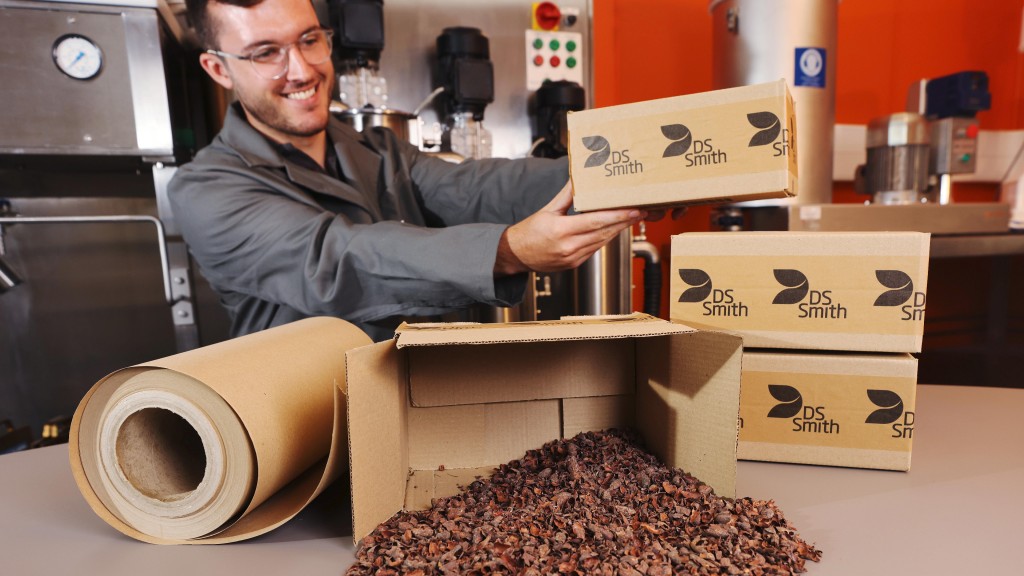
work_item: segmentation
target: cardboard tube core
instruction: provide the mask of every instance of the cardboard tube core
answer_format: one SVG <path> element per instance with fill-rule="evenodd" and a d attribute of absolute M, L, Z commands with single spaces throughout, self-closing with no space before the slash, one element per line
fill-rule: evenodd
<path fill-rule="evenodd" d="M 129 415 L 117 433 L 116 444 L 117 463 L 128 482 L 141 493 L 151 498 L 166 502 L 180 500 L 196 489 L 205 477 L 206 455 L 202 440 L 196 429 L 177 413 L 161 408 L 146 408 Z"/>

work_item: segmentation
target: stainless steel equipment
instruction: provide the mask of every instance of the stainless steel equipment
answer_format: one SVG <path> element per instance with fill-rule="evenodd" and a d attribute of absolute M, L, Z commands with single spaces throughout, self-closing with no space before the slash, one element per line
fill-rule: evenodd
<path fill-rule="evenodd" d="M 172 26 L 160 19 L 157 0 L 91 0 L 79 3 L 38 0 L 0 0 L 0 100 L 4 105 L 0 147 L 0 198 L 10 198 L 0 222 L 5 237 L 3 261 L 22 283 L 0 296 L 0 410 L 36 426 L 57 414 L 70 414 L 86 389 L 98 378 L 117 368 L 199 345 L 189 261 L 162 194 L 179 155 L 206 142 L 197 111 L 187 111 L 186 64 Z M 156 242 L 150 230 L 138 223 L 156 225 Z"/>
<path fill-rule="evenodd" d="M 415 144 L 422 144 L 421 130 L 419 119 L 416 114 L 395 110 L 376 108 L 350 108 L 338 102 L 331 102 L 331 112 L 359 131 L 375 127 L 386 127 L 393 131 L 400 138 Z"/>
<path fill-rule="evenodd" d="M 925 199 L 923 195 L 929 188 L 929 127 L 924 117 L 915 113 L 903 112 L 871 120 L 867 130 L 867 164 L 858 167 L 855 183 L 858 192 L 872 195 L 876 204 L 913 204 Z"/>
<path fill-rule="evenodd" d="M 746 207 L 829 203 L 832 197 L 837 41 L 837 24 L 838 0 L 710 0 L 709 7 L 712 17 L 713 87 L 718 89 L 786 79 L 795 102 L 798 149 L 798 196 L 789 199 L 748 202 L 741 205 Z"/>
<path fill-rule="evenodd" d="M 115 2 L 111 5 L 66 3 L 34 0 L 0 0 L 0 54 L 4 54 L 4 130 L 0 131 L 0 154 L 51 154 L 139 156 L 167 161 L 172 154 L 173 145 L 165 78 L 161 65 L 161 51 L 155 0 Z M 96 67 L 90 76 L 66 67 L 92 59 Z M 59 55 L 69 39 L 76 42 L 69 49 L 66 64 Z"/>
<path fill-rule="evenodd" d="M 980 130 L 979 122 L 975 117 L 978 111 L 989 110 L 991 103 L 991 96 L 988 90 L 988 75 L 981 71 L 965 71 L 937 78 L 921 80 L 912 84 L 908 91 L 907 110 L 926 116 L 930 122 L 930 153 L 929 171 L 938 177 L 938 202 L 943 205 L 952 203 L 952 176 L 956 174 L 968 174 L 976 171 L 977 141 Z"/>

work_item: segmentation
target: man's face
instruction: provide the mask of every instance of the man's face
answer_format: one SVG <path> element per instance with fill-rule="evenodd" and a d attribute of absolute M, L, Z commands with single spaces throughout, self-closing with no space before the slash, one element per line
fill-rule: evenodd
<path fill-rule="evenodd" d="M 289 142 L 316 135 L 326 128 L 334 74 L 331 60 L 313 66 L 306 61 L 297 47 L 293 46 L 288 52 L 288 71 L 276 80 L 268 80 L 257 74 L 249 61 L 203 55 L 203 66 L 221 85 L 233 90 L 254 127 L 278 141 Z M 214 21 L 219 51 L 247 56 L 258 46 L 269 43 L 282 46 L 295 42 L 305 33 L 321 27 L 309 0 L 265 0 L 258 5 L 247 8 L 212 2 L 209 7 L 211 17 Z"/>

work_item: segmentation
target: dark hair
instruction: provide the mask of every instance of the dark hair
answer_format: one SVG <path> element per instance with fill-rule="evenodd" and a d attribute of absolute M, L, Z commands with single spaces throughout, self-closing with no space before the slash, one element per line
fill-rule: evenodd
<path fill-rule="evenodd" d="M 202 48 L 207 49 L 219 49 L 217 42 L 217 32 L 214 20 L 210 17 L 209 8 L 210 3 L 219 3 L 248 8 L 259 4 L 264 0 L 186 0 L 187 16 L 195 31 Z"/>

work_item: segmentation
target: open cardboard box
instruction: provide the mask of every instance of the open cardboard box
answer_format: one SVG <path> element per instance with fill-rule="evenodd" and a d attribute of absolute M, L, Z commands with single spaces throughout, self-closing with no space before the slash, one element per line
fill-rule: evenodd
<path fill-rule="evenodd" d="M 584 431 L 629 426 L 640 432 L 649 450 L 672 468 L 681 468 L 712 486 L 721 496 L 734 497 L 742 340 L 725 333 L 701 331 L 640 314 L 622 316 L 573 318 L 556 321 L 503 324 L 403 324 L 393 340 L 351 350 L 346 355 L 353 531 L 356 542 L 398 511 L 429 508 L 432 499 L 452 495 L 475 479 L 549 441 Z"/>

